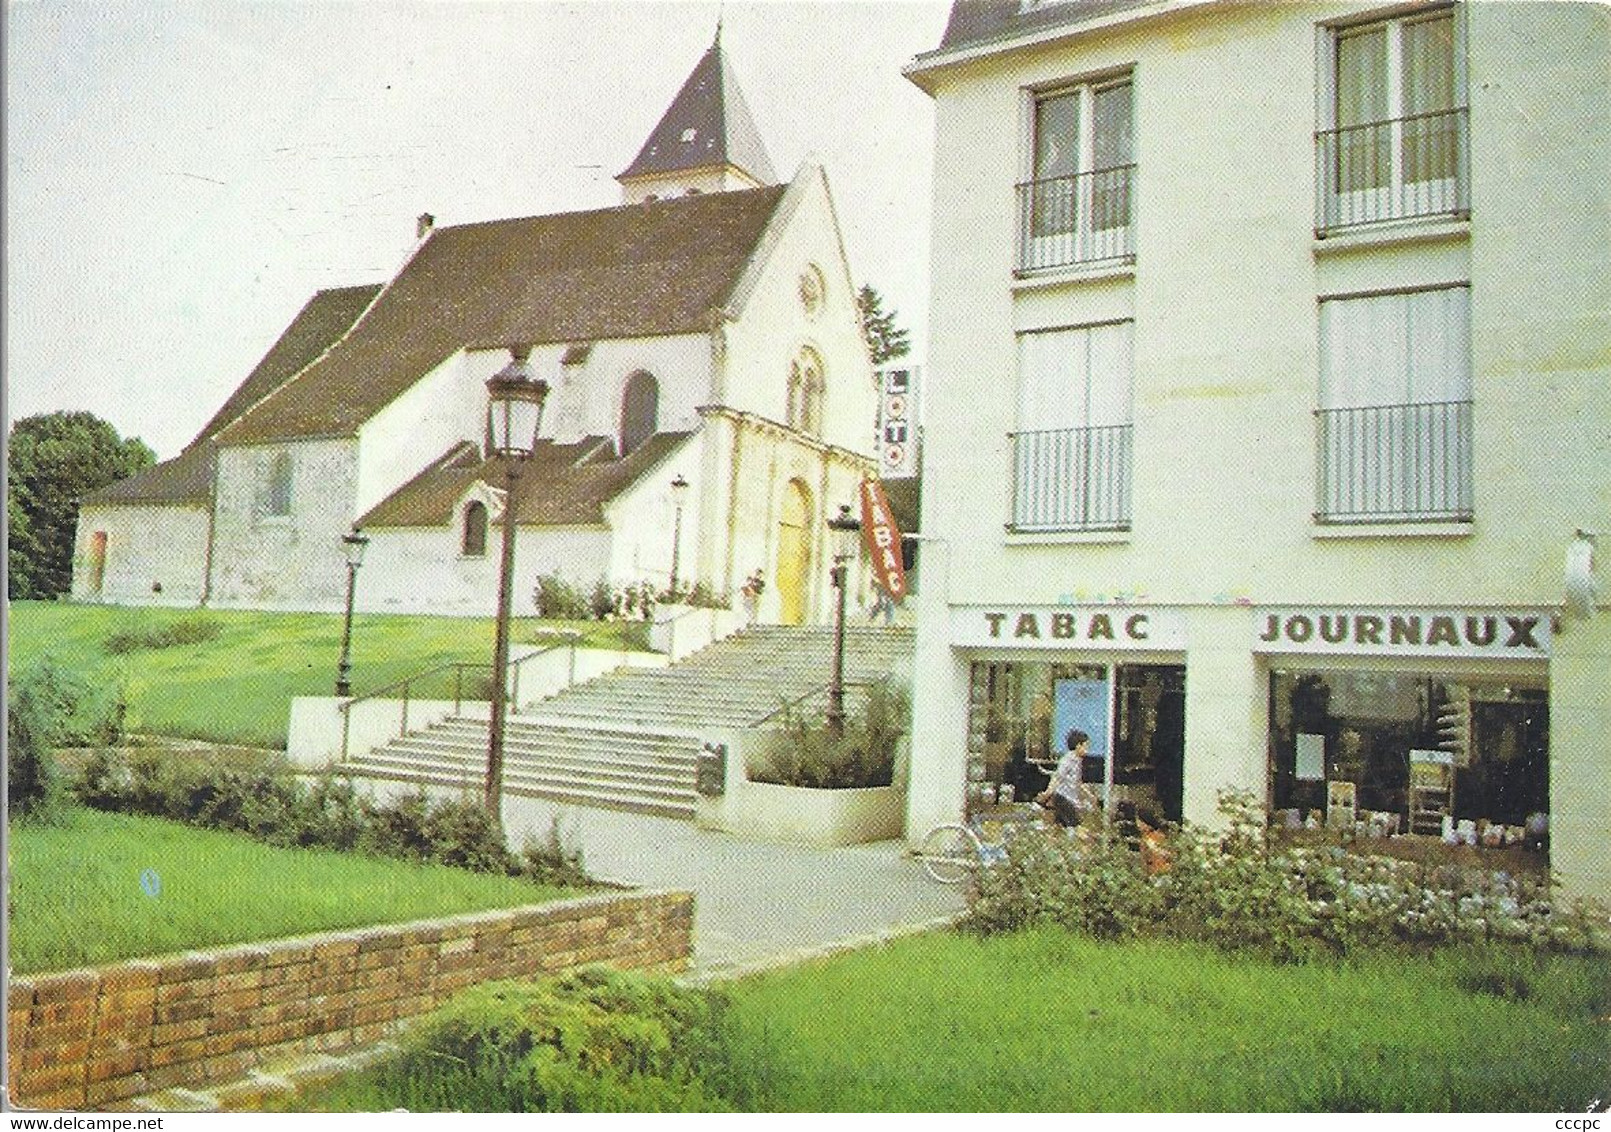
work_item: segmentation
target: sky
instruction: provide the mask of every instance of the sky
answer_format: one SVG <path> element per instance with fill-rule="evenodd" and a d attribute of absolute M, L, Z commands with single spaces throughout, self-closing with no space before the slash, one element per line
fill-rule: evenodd
<path fill-rule="evenodd" d="M 430 211 L 441 225 L 612 206 L 621 199 L 613 176 L 628 165 L 710 42 L 720 16 L 723 44 L 779 176 L 787 179 L 809 154 L 826 165 L 855 279 L 876 286 L 922 352 L 925 335 L 933 125 L 931 103 L 899 73 L 913 55 L 938 45 L 948 2 L 753 2 L 366 0 L 360 3 L 149 2 L 115 5 L 9 0 L 6 7 L 5 382 L 7 420 L 62 409 L 90 410 L 167 458 L 177 453 L 245 377 L 316 289 L 389 279 L 413 247 L 416 216 Z"/>

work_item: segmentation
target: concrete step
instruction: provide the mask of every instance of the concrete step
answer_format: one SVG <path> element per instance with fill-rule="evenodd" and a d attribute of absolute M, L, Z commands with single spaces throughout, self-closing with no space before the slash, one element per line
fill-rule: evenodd
<path fill-rule="evenodd" d="M 695 795 L 692 776 L 684 778 L 643 778 L 606 772 L 579 774 L 518 762 L 505 762 L 504 779 L 547 789 L 575 788 L 625 797 L 691 803 Z M 485 757 L 446 757 L 433 753 L 421 755 L 389 748 L 350 762 L 349 767 L 361 767 L 376 771 L 410 771 L 455 773 L 481 780 L 485 773 Z"/>
<path fill-rule="evenodd" d="M 613 760 L 603 757 L 590 758 L 538 756 L 505 746 L 505 767 L 518 767 L 532 772 L 556 775 L 571 774 L 581 778 L 595 778 L 630 783 L 637 782 L 678 787 L 690 786 L 694 780 L 694 764 L 692 760 L 680 765 L 654 764 Z M 412 740 L 400 740 L 352 761 L 373 757 L 400 758 L 416 761 L 440 760 L 445 763 L 486 764 L 487 749 Z"/>
<path fill-rule="evenodd" d="M 506 793 L 527 797 L 536 797 L 564 803 L 689 820 L 695 815 L 692 795 L 686 805 L 679 802 L 631 798 L 620 795 L 563 786 L 557 787 L 530 784 L 518 778 L 506 777 L 503 787 Z M 417 784 L 480 790 L 483 784 L 482 775 L 456 772 L 449 768 L 390 768 L 378 769 L 357 763 L 342 766 L 342 774 Z"/>

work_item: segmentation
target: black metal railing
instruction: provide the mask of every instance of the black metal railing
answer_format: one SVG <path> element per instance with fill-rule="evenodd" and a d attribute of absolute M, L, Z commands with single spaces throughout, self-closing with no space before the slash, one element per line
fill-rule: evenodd
<path fill-rule="evenodd" d="M 1316 410 L 1319 432 L 1318 506 L 1315 519 L 1323 523 L 1462 521 L 1472 518 L 1472 401 L 1459 401 Z"/>
<path fill-rule="evenodd" d="M 1457 218 L 1469 215 L 1468 110 L 1461 108 L 1317 132 L 1316 136 L 1317 186 L 1317 231 L 1323 235 L 1337 230 L 1384 221 L 1441 216 Z"/>
<path fill-rule="evenodd" d="M 1133 182 L 1136 165 L 1126 165 L 1069 176 L 1041 179 L 1018 184 L 1019 236 L 1017 271 L 1025 272 L 1106 260 L 1132 260 L 1134 256 L 1134 213 Z"/>
<path fill-rule="evenodd" d="M 1131 518 L 1132 424 L 1010 433 L 1015 450 L 1011 530 L 1023 532 L 1069 530 L 1128 530 Z"/>

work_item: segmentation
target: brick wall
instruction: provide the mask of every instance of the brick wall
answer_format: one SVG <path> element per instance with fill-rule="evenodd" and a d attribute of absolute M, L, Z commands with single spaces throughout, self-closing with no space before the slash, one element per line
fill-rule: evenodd
<path fill-rule="evenodd" d="M 598 961 L 629 969 L 684 970 L 690 954 L 693 898 L 686 892 L 608 893 L 542 905 L 217 949 L 12 980 L 8 989 L 8 1053 L 12 1101 L 45 1110 L 114 1107 L 129 1097 L 176 1086 L 195 1086 L 232 1080 L 266 1058 L 294 1052 L 325 1052 L 373 1041 L 390 1031 L 398 1020 L 421 1014 L 470 984 L 492 979 L 529 977 Z"/>

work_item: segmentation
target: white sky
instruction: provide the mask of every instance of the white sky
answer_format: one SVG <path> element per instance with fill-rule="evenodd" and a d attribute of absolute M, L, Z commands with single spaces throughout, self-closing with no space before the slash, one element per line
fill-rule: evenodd
<path fill-rule="evenodd" d="M 6 15 L 5 371 L 8 420 L 58 409 L 89 409 L 169 457 L 187 442 L 238 384 L 316 289 L 389 278 L 412 246 L 416 215 L 432 211 L 439 225 L 610 206 L 620 201 L 613 176 L 628 164 L 712 38 L 718 2 L 461 3 L 453 0 L 275 4 L 201 0 L 113 5 L 8 0 Z M 725 3 L 723 43 L 780 177 L 788 178 L 809 152 L 826 163 L 856 280 L 877 286 L 922 347 L 926 312 L 932 124 L 930 101 L 899 74 L 910 57 L 939 43 L 948 2 L 739 3 Z"/>

